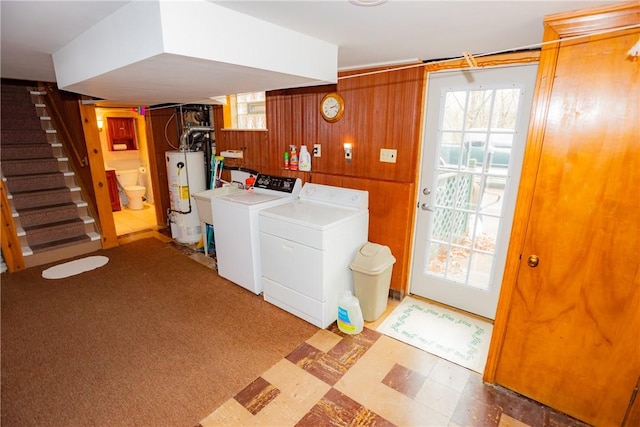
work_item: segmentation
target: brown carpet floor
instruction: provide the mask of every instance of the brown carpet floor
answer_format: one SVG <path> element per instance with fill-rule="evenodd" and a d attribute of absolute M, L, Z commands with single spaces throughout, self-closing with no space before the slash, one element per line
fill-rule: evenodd
<path fill-rule="evenodd" d="M 106 266 L 65 279 L 45 280 L 40 273 L 49 266 L 34 267 L 18 273 L 3 273 L 1 280 L 1 421 L 3 426 L 193 426 L 317 331 L 316 327 L 268 303 L 264 300 L 220 277 L 212 270 L 190 259 L 171 245 L 150 237 L 97 253 L 111 259 Z"/>

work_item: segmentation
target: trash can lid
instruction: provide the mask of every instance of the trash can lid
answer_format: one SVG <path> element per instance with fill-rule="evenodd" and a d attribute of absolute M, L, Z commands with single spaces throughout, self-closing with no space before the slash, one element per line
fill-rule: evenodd
<path fill-rule="evenodd" d="M 358 250 L 354 259 L 350 265 L 350 268 L 354 271 L 370 274 L 375 274 L 380 273 L 396 262 L 396 260 L 391 253 L 389 247 L 378 244 L 377 243 L 367 242 Z"/>

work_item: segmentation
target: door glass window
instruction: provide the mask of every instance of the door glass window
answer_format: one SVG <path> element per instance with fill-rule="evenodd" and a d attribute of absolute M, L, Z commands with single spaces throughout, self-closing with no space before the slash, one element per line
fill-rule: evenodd
<path fill-rule="evenodd" d="M 523 155 L 537 72 L 537 64 L 429 73 L 425 101 L 425 114 L 420 183 L 418 192 L 410 286 L 411 293 L 488 318 L 494 318 L 500 291 L 513 219 Z"/>
<path fill-rule="evenodd" d="M 438 135 L 438 164 L 435 170 L 434 217 L 427 245 L 426 274 L 481 289 L 488 289 L 491 282 L 497 241 L 503 215 L 503 195 L 508 176 L 521 92 L 519 88 L 511 87 L 464 91 L 445 90 L 442 97 L 441 123 Z"/>

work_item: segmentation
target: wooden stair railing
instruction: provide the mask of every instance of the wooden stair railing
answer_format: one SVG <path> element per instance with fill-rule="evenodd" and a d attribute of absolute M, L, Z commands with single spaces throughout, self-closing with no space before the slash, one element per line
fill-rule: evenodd
<path fill-rule="evenodd" d="M 48 98 L 47 106 L 47 110 L 51 116 L 55 125 L 56 131 L 60 132 L 62 137 L 60 142 L 64 144 L 66 150 L 72 153 L 75 161 L 73 163 L 78 165 L 80 167 L 84 167 L 89 164 L 87 156 L 82 156 L 74 144 L 69 143 L 65 144 L 64 141 L 72 141 L 73 138 L 68 128 L 65 123 L 65 120 L 56 103 L 54 97 L 50 96 Z M 52 94 L 54 90 L 58 90 L 50 83 L 46 84 L 40 83 L 39 86 L 45 87 L 48 94 Z"/>
<path fill-rule="evenodd" d="M 67 153 L 72 153 L 72 159 L 69 164 L 76 175 L 83 199 L 87 202 L 90 215 L 94 218 L 97 229 L 102 234 L 102 224 L 95 199 L 95 193 L 90 194 L 86 189 L 92 185 L 93 175 L 89 160 L 87 155 L 83 155 L 79 152 L 77 147 L 73 142 L 74 138 L 66 123 L 67 120 L 58 104 L 59 97 L 53 94 L 60 94 L 60 91 L 56 85 L 52 83 L 44 83 L 40 82 L 38 87 L 44 87 L 47 93 L 47 100 L 46 105 L 47 111 L 50 115 L 55 128 L 59 135 L 58 141 L 62 144 Z M 89 167 L 82 172 L 79 170 L 88 166 Z"/>

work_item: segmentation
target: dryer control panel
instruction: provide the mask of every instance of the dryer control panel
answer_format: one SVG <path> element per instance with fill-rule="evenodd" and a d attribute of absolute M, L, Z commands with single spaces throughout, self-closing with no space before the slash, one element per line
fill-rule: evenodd
<path fill-rule="evenodd" d="M 361 210 L 368 209 L 368 191 L 339 187 L 310 183 L 306 183 L 299 195 L 300 200 L 333 205 L 351 209 Z"/>
<path fill-rule="evenodd" d="M 258 174 L 253 187 L 265 190 L 277 191 L 290 194 L 297 194 L 300 190 L 302 186 L 301 180 L 299 178 L 275 176 L 274 175 Z"/>

